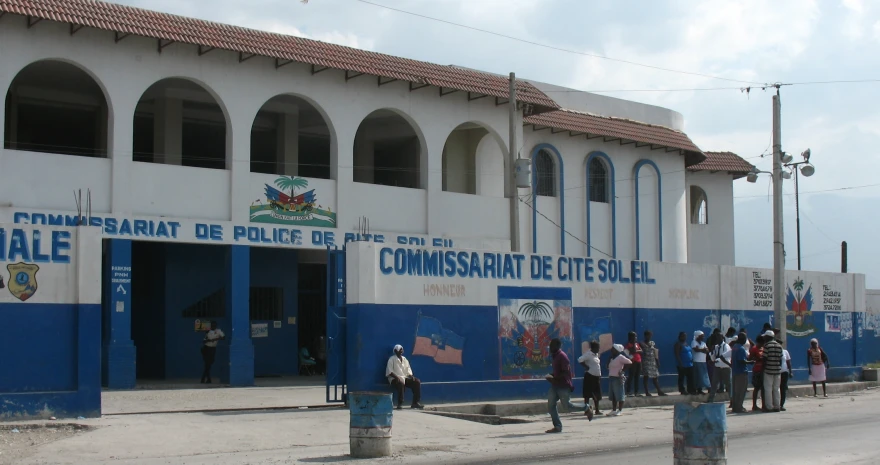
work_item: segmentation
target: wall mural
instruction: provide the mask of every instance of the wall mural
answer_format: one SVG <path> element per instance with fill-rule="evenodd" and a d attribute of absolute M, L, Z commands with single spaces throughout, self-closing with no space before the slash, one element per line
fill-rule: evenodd
<path fill-rule="evenodd" d="M 725 313 L 720 313 L 713 311 L 703 318 L 703 327 L 710 330 L 714 330 L 716 328 L 720 328 L 722 332 L 726 332 L 727 328 L 733 327 L 738 330 L 745 327 L 754 320 L 748 317 L 745 311 L 737 311 Z"/>
<path fill-rule="evenodd" d="M 786 301 L 787 316 L 786 325 L 786 333 L 794 337 L 806 337 L 818 331 L 814 323 L 814 317 L 812 309 L 814 302 L 812 284 L 810 284 L 804 292 L 805 283 L 800 277 L 794 281 L 793 287 L 788 285 Z"/>
<path fill-rule="evenodd" d="M 613 344 L 613 339 L 611 325 L 611 315 L 597 318 L 589 325 L 584 325 L 580 326 L 581 344 L 581 353 L 587 353 L 590 349 L 590 343 L 593 341 L 598 341 L 600 346 L 600 354 L 610 350 Z"/>
<path fill-rule="evenodd" d="M 319 204 L 315 189 L 308 190 L 308 179 L 295 176 L 280 176 L 274 182 L 274 187 L 268 184 L 264 184 L 264 188 L 259 198 L 250 205 L 250 223 L 263 223 L 293 225 L 325 227 L 336 227 L 336 213 L 331 211 L 330 207 L 325 207 Z"/>
<path fill-rule="evenodd" d="M 501 345 L 501 379 L 537 379 L 546 376 L 550 362 L 549 344 L 552 339 L 559 338 L 562 342 L 562 348 L 573 362 L 572 313 L 571 300 L 555 300 L 512 298 L 499 298 L 499 337 Z"/>
<path fill-rule="evenodd" d="M 463 365 L 462 360 L 465 342 L 465 338 L 443 327 L 441 322 L 435 318 L 423 316 L 419 313 L 414 346 L 412 356 L 426 356 L 432 358 L 437 364 Z"/>

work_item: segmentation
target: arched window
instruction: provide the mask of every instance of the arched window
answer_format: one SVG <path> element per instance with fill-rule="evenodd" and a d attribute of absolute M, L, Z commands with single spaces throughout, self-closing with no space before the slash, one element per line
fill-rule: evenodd
<path fill-rule="evenodd" d="M 705 191 L 701 188 L 697 186 L 691 186 L 690 191 L 691 219 L 691 224 L 708 224 L 707 197 Z"/>
<path fill-rule="evenodd" d="M 606 165 L 599 157 L 595 157 L 590 162 L 589 170 L 590 174 L 590 184 L 589 201 L 594 202 L 609 203 L 609 188 L 610 182 L 608 178 L 608 171 Z"/>
<path fill-rule="evenodd" d="M 541 149 L 538 153 L 535 160 L 536 172 L 536 185 L 535 187 L 536 195 L 548 197 L 556 197 L 556 171 L 553 157 L 549 151 Z"/>

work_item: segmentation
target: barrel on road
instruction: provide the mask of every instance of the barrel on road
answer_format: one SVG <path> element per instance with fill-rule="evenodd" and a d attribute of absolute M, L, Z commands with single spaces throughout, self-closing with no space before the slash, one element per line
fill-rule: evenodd
<path fill-rule="evenodd" d="M 393 409 L 392 394 L 380 392 L 349 392 L 347 396 L 350 408 L 350 452 L 352 457 L 359 458 L 372 458 L 388 456 L 392 455 L 391 436 L 392 419 Z"/>
<path fill-rule="evenodd" d="M 674 425 L 673 429 L 674 441 L 674 465 L 718 464 L 726 465 L 727 440 L 726 403 L 676 403 L 674 407 Z"/>

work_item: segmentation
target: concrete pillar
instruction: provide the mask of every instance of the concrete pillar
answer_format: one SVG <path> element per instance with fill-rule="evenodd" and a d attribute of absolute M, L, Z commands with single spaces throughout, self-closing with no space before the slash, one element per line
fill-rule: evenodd
<path fill-rule="evenodd" d="M 298 108 L 295 108 L 290 111 L 278 115 L 277 138 L 277 158 L 278 164 L 277 173 L 289 176 L 294 176 L 298 175 L 299 114 Z"/>
<path fill-rule="evenodd" d="M 103 290 L 104 343 L 102 354 L 102 384 L 111 389 L 133 389 L 136 383 L 136 349 L 131 338 L 131 260 L 132 240 L 108 239 L 106 250 L 106 269 Z"/>
<path fill-rule="evenodd" d="M 11 109 L 9 113 L 10 120 L 9 123 L 9 130 L 7 134 L 7 139 L 6 141 L 11 149 L 15 149 L 18 142 L 17 136 L 18 126 L 18 98 L 17 93 L 10 89 L 8 103 Z M 5 110 L 0 117 L 0 123 L 5 114 Z M 1 127 L 5 127 L 5 125 Z"/>
<path fill-rule="evenodd" d="M 226 313 L 231 323 L 230 334 L 226 336 L 229 340 L 229 384 L 233 386 L 252 386 L 254 382 L 254 349 L 250 336 L 249 293 L 250 283 L 250 255 L 248 246 L 238 245 L 228 246 L 226 261 Z"/>
<path fill-rule="evenodd" d="M 161 97 L 156 99 L 154 113 L 154 146 L 155 160 L 164 164 L 177 165 L 182 165 L 182 137 L 183 109 L 182 100 L 168 97 Z"/>

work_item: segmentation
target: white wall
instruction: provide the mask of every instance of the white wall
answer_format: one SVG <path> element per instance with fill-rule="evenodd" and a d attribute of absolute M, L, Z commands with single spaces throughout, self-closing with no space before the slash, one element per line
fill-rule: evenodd
<path fill-rule="evenodd" d="M 632 144 L 621 145 L 617 142 L 602 142 L 601 138 L 587 139 L 583 136 L 571 137 L 566 133 L 552 134 L 549 130 L 533 131 L 530 126 L 524 130 L 523 156 L 531 156 L 534 148 L 541 144 L 551 144 L 563 156 L 564 188 L 561 192 L 565 205 L 565 229 L 575 237 L 565 237 L 565 253 L 587 256 L 586 179 L 586 159 L 591 152 L 598 151 L 606 153 L 614 166 L 616 205 L 616 225 L 617 259 L 636 259 L 634 167 L 641 160 L 650 160 L 656 164 L 661 174 L 663 229 L 663 262 L 687 263 L 686 209 L 684 156 L 674 153 L 670 153 L 645 147 L 637 148 Z M 657 243 L 658 237 L 656 211 L 657 200 L 656 175 L 652 181 L 653 168 L 647 164 L 640 171 L 640 200 L 641 230 L 650 258 L 658 258 Z M 593 202 L 591 214 L 597 222 L 591 228 L 592 246 L 600 251 L 592 250 L 589 256 L 600 257 L 614 254 L 610 245 L 610 202 L 605 209 Z M 559 229 L 538 215 L 538 251 L 542 253 L 559 253 Z M 537 210 L 559 223 L 558 199 L 539 198 Z M 532 213 L 527 206 L 521 217 L 526 224 L 531 225 Z M 523 238 L 531 251 L 531 227 Z"/>
<path fill-rule="evenodd" d="M 558 272 L 561 256 L 549 255 L 550 279 L 532 279 L 529 269 L 530 255 L 525 253 L 521 278 L 422 276 L 381 272 L 380 259 L 383 248 L 391 248 L 392 254 L 386 253 L 386 265 L 394 266 L 393 250 L 431 250 L 386 244 L 355 243 L 349 247 L 347 253 L 347 302 L 420 305 L 497 305 L 497 286 L 571 287 L 574 307 L 674 309 L 756 311 L 772 311 L 772 297 L 767 307 L 767 299 L 761 295 L 773 292 L 773 270 L 722 266 L 647 262 L 650 277 L 655 283 L 624 283 L 600 282 L 598 269 L 599 259 L 593 259 L 594 282 L 580 282 L 559 279 Z M 812 312 L 865 312 L 864 275 L 816 272 L 800 272 L 792 270 L 785 273 L 785 292 L 792 288 L 795 280 L 804 280 L 803 294 L 811 288 L 813 299 Z M 460 286 L 454 295 L 425 295 L 425 285 Z M 825 290 L 839 293 L 839 301 L 826 302 L 823 296 Z M 631 277 L 631 261 L 623 260 L 626 277 Z M 485 253 L 476 252 L 482 262 Z M 769 286 L 768 290 L 755 286 Z M 635 262 L 641 270 L 641 262 Z"/>
<path fill-rule="evenodd" d="M 686 176 L 688 254 L 690 263 L 699 263 L 734 266 L 735 262 L 734 232 L 735 228 L 733 206 L 733 183 L 731 175 L 724 173 L 696 172 L 688 172 Z M 691 200 L 691 186 L 698 186 L 705 191 L 707 200 L 707 214 L 708 224 L 701 225 L 692 223 Z"/>
<path fill-rule="evenodd" d="M 0 274 L 6 287 L 0 293 L 0 304 L 12 303 L 37 304 L 101 304 L 101 267 L 102 247 L 99 228 L 82 227 L 74 228 L 0 223 L 2 241 L 23 240 L 28 244 L 28 257 L 23 257 L 17 253 L 12 257 L 7 256 L 11 251 L 7 243 L 0 247 Z M 12 294 L 17 291 L 11 280 L 11 270 L 7 273 L 7 266 L 23 265 L 22 271 L 31 275 L 32 284 L 36 284 L 36 290 L 22 302 Z M 35 260 L 36 247 L 33 245 L 36 238 L 40 243 L 39 253 L 49 256 L 46 260 Z M 53 245 L 57 252 L 53 254 Z"/>
<path fill-rule="evenodd" d="M 120 217 L 179 218 L 182 224 L 208 219 L 219 224 L 250 225 L 249 207 L 257 199 L 250 167 L 250 134 L 256 112 L 271 98 L 285 94 L 299 95 L 313 104 L 326 120 L 331 134 L 331 184 L 320 186 L 319 198 L 336 212 L 339 233 L 353 230 L 361 216 L 368 216 L 374 231 L 460 237 L 509 241 L 509 199 L 504 199 L 504 171 L 507 161 L 508 108 L 489 98 L 468 102 L 466 92 L 456 92 L 443 97 L 430 88 L 410 91 L 406 82 L 394 82 L 378 87 L 374 78 L 363 76 L 346 81 L 342 71 L 329 70 L 313 75 L 309 66 L 293 63 L 276 70 L 274 61 L 259 56 L 240 64 L 237 54 L 216 49 L 199 58 L 195 46 L 173 43 L 158 53 L 153 40 L 131 36 L 116 44 L 106 32 L 84 28 L 71 37 L 67 25 L 44 21 L 30 30 L 13 14 L 0 18 L 0 89 L 7 88 L 19 70 L 39 59 L 62 59 L 79 66 L 95 78 L 106 94 L 109 111 L 109 160 L 4 151 L 0 156 L 0 204 L 33 209 L 71 212 L 70 191 L 75 188 L 93 188 L 93 211 Z M 617 258 L 635 258 L 633 166 L 641 159 L 653 160 L 662 172 L 663 260 L 673 262 L 687 262 L 687 213 L 683 156 L 612 142 L 520 128 L 521 155 L 528 158 L 536 144 L 551 143 L 561 152 L 564 163 L 564 189 L 557 198 L 539 198 L 537 207 L 548 219 L 538 216 L 538 251 L 557 253 L 561 250 L 560 207 L 564 196 L 565 252 L 586 257 L 587 222 L 584 162 L 588 153 L 598 150 L 608 154 L 615 166 Z M 179 166 L 142 164 L 132 162 L 132 121 L 134 109 L 143 92 L 158 80 L 171 77 L 184 78 L 202 84 L 217 101 L 227 117 L 227 170 L 198 169 Z M 420 146 L 421 190 L 353 183 L 355 134 L 364 118 L 381 108 L 396 112 L 414 127 Z M 479 141 L 467 141 L 468 148 L 476 147 L 476 195 L 459 198 L 442 191 L 442 153 L 451 133 L 465 122 L 478 125 L 490 132 Z M 680 115 L 669 110 L 591 95 L 588 101 L 607 106 L 607 113 L 680 128 Z M 594 213 L 593 245 L 611 254 L 610 211 L 598 205 Z M 532 209 L 519 203 L 522 250 L 531 250 Z M 650 197 L 640 204 L 645 215 L 650 215 Z M 518 194 L 527 197 L 530 191 L 520 188 Z M 643 226 L 646 236 L 653 231 Z"/>

